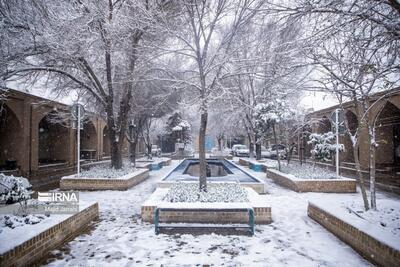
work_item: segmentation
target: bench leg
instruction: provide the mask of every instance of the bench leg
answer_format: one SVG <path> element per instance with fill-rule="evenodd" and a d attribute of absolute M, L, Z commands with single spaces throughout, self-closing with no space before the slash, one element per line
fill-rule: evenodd
<path fill-rule="evenodd" d="M 155 234 L 158 235 L 159 233 L 159 226 L 158 228 L 159 220 L 159 210 L 157 207 L 155 210 L 154 218 L 155 230 Z"/>

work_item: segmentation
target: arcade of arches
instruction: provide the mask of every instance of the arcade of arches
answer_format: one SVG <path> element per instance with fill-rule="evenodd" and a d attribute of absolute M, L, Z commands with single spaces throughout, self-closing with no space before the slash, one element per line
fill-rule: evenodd
<path fill-rule="evenodd" d="M 77 141 L 76 130 L 72 128 L 69 122 L 58 120 L 58 113 L 69 112 L 69 106 L 56 102 L 13 90 L 9 90 L 7 100 L 0 103 L 0 172 L 28 177 L 33 185 L 45 183 L 50 179 L 58 178 L 73 171 L 77 158 L 76 147 Z M 91 113 L 89 119 L 84 122 L 80 135 L 81 145 L 80 155 L 82 160 L 95 161 L 107 159 L 110 154 L 110 148 L 105 121 Z M 125 143 L 123 152 L 127 153 L 129 147 Z"/>
<path fill-rule="evenodd" d="M 378 144 L 376 154 L 377 182 L 390 186 L 387 188 L 383 188 L 400 192 L 400 162 L 400 92 L 396 92 L 390 97 L 378 101 L 371 109 L 371 117 L 376 120 L 376 140 Z M 337 107 L 337 106 L 315 112 L 308 115 L 308 119 L 314 122 L 312 125 L 312 131 L 318 133 L 324 133 L 333 130 L 331 121 L 328 119 Z M 365 128 L 362 128 L 359 138 L 360 145 L 358 151 L 361 167 L 365 170 L 364 174 L 368 179 L 369 162 L 370 158 L 369 145 L 369 136 Z M 345 147 L 345 151 L 340 153 L 340 160 L 343 170 L 354 168 L 354 151 L 350 137 L 346 134 L 340 134 L 340 141 Z M 359 123 L 355 112 L 350 103 L 345 103 L 345 112 L 344 116 L 352 133 L 356 131 Z"/>

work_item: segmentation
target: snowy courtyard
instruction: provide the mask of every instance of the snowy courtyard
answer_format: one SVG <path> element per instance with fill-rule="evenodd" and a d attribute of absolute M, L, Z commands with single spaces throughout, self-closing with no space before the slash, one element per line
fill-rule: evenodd
<path fill-rule="evenodd" d="M 0 0 L 0 267 L 33 266 L 319 266 L 400 266 L 400 0 L 336 0 L 72 0 Z"/>
<path fill-rule="evenodd" d="M 361 202 L 358 194 L 345 195 L 310 193 L 299 194 L 282 188 L 266 178 L 264 173 L 249 171 L 255 176 L 266 181 L 269 194 L 263 195 L 265 201 L 272 206 L 273 216 L 273 222 L 268 225 L 257 225 L 254 237 L 239 236 L 203 235 L 196 236 L 188 235 L 155 235 L 153 224 L 140 222 L 140 206 L 155 189 L 156 182 L 177 165 L 179 161 L 173 161 L 172 165 L 157 171 L 151 171 L 149 179 L 129 190 L 121 192 L 110 191 L 96 192 L 81 192 L 80 197 L 85 201 L 98 201 L 100 208 L 100 221 L 95 223 L 92 230 L 70 242 L 60 250 L 53 251 L 54 258 L 48 259 L 49 266 L 160 266 L 210 265 L 215 266 L 279 266 L 283 265 L 294 266 L 369 266 L 371 265 L 352 249 L 307 216 L 307 205 L 309 200 L 333 200 L 338 202 L 347 201 Z M 391 198 L 386 195 L 378 194 L 378 198 Z"/>

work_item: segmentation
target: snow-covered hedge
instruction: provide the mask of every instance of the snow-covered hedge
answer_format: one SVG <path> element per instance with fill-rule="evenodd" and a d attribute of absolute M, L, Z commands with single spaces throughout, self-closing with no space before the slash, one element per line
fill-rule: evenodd
<path fill-rule="evenodd" d="M 115 178 L 123 176 L 136 171 L 136 168 L 127 164 L 125 164 L 122 169 L 117 169 L 111 168 L 108 166 L 100 165 L 102 166 L 97 166 L 93 167 L 88 170 L 85 170 L 80 173 L 80 177 L 89 178 Z"/>
<path fill-rule="evenodd" d="M 229 202 L 227 203 L 236 202 L 249 202 L 248 198 L 247 191 L 237 183 L 228 183 L 208 184 L 208 191 L 199 193 L 199 185 L 196 183 L 177 183 L 173 184 L 166 196 L 165 200 L 169 202 Z"/>
<path fill-rule="evenodd" d="M 304 164 L 302 165 L 295 163 L 293 163 L 289 165 L 285 164 L 282 165 L 281 170 L 284 173 L 296 176 L 292 178 L 307 179 L 337 179 L 336 173 L 327 169 L 322 168 L 317 166 L 313 166 L 308 164 Z"/>
<path fill-rule="evenodd" d="M 27 179 L 22 177 L 8 176 L 0 173 L 0 203 L 4 203 L 9 204 L 26 200 L 30 199 L 31 191 L 29 190 L 32 186 Z"/>
<path fill-rule="evenodd" d="M 39 223 L 44 219 L 50 215 L 36 215 L 30 214 L 24 216 L 6 215 L 0 216 L 0 228 L 3 227 L 7 227 L 13 229 L 21 226 L 28 225 L 38 224 Z"/>

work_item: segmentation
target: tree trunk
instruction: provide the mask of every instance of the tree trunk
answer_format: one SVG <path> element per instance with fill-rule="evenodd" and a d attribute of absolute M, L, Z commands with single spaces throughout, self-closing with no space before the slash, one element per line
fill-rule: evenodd
<path fill-rule="evenodd" d="M 261 144 L 258 139 L 256 134 L 255 139 L 255 144 L 256 156 L 256 160 L 260 160 L 261 158 Z"/>
<path fill-rule="evenodd" d="M 122 156 L 120 144 L 119 142 L 115 140 L 115 133 L 113 134 L 109 134 L 109 136 L 111 147 L 111 167 L 115 169 L 121 169 L 122 167 Z"/>
<path fill-rule="evenodd" d="M 251 135 L 252 134 L 248 133 L 249 145 L 249 158 L 253 158 L 254 156 L 254 146 Z"/>
<path fill-rule="evenodd" d="M 292 157 L 294 148 L 294 144 L 290 146 L 287 156 L 287 165 L 291 164 L 290 163 L 290 161 Z"/>
<path fill-rule="evenodd" d="M 373 139 L 372 142 L 370 144 L 370 184 L 371 204 L 371 209 L 375 210 L 377 209 L 376 202 L 376 156 L 376 147 L 375 142 Z"/>
<path fill-rule="evenodd" d="M 152 152 L 151 151 L 152 147 L 151 143 L 148 143 L 146 147 L 147 147 L 147 149 L 148 159 L 152 159 Z"/>
<path fill-rule="evenodd" d="M 278 170 L 281 171 L 281 165 L 279 152 L 276 133 L 275 126 L 275 124 L 272 125 L 273 131 L 274 139 L 276 150 L 277 156 L 278 166 Z"/>
<path fill-rule="evenodd" d="M 130 161 L 133 166 L 136 166 L 136 153 L 137 141 L 132 141 L 134 142 L 130 142 Z"/>
<path fill-rule="evenodd" d="M 300 164 L 301 166 L 303 162 L 303 144 L 302 146 L 303 138 L 301 133 L 301 136 L 299 132 L 298 139 L 298 153 Z"/>
<path fill-rule="evenodd" d="M 206 111 L 202 111 L 201 115 L 201 119 L 199 133 L 199 166 L 200 170 L 199 185 L 199 190 L 203 192 L 207 192 L 207 174 L 205 148 L 205 141 L 207 124 L 208 114 Z"/>
<path fill-rule="evenodd" d="M 364 204 L 365 210 L 369 210 L 369 205 L 366 191 L 364 183 L 364 179 L 362 175 L 359 159 L 358 150 L 358 144 L 357 144 L 353 146 L 353 151 L 355 162 L 356 169 L 358 177 L 360 187 Z"/>
<path fill-rule="evenodd" d="M 222 138 L 217 138 L 218 146 L 218 150 L 221 151 L 222 151 Z"/>

